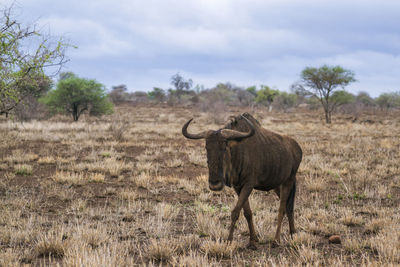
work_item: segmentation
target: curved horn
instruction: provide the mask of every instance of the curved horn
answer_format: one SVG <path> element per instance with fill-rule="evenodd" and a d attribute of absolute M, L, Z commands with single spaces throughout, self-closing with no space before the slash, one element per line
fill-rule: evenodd
<path fill-rule="evenodd" d="M 225 124 L 223 128 L 230 128 L 232 125 L 236 120 L 235 116 L 230 116 Z"/>
<path fill-rule="evenodd" d="M 200 139 L 205 138 L 206 134 L 206 132 L 202 132 L 198 134 L 191 134 L 187 132 L 187 129 L 189 125 L 193 119 L 193 118 L 186 122 L 182 128 L 182 133 L 186 138 L 193 139 Z"/>
<path fill-rule="evenodd" d="M 228 140 L 238 140 L 250 137 L 254 135 L 255 131 L 254 125 L 245 117 L 244 116 L 240 116 L 245 119 L 250 128 L 250 131 L 248 132 L 242 132 L 234 130 L 229 129 L 225 129 L 221 130 L 221 135 Z"/>

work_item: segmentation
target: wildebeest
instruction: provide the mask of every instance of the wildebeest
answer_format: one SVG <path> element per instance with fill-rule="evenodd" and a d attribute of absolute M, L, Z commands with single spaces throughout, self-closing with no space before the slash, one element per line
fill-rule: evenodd
<path fill-rule="evenodd" d="M 253 189 L 265 191 L 274 190 L 280 199 L 277 230 L 275 236 L 275 241 L 277 245 L 280 241 L 281 222 L 286 212 L 289 222 L 290 235 L 295 232 L 293 212 L 296 187 L 296 174 L 302 159 L 302 150 L 298 143 L 293 139 L 262 128 L 260 124 L 254 117 L 247 113 L 231 117 L 228 123 L 222 128 L 216 131 L 210 130 L 195 134 L 187 132 L 192 119 L 185 123 L 182 129 L 182 134 L 188 139 L 205 139 L 209 173 L 209 188 L 214 191 L 221 191 L 225 185 L 232 186 L 238 195 L 238 200 L 231 214 L 231 223 L 229 231 L 228 241 L 232 241 L 235 224 L 242 208 L 249 227 L 250 238 L 249 247 L 255 249 L 255 244 L 258 240 L 254 228 L 253 220 L 248 198 Z"/>

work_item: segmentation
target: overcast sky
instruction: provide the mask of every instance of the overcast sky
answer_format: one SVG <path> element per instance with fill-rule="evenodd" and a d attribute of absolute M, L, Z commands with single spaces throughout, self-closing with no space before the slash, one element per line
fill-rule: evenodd
<path fill-rule="evenodd" d="M 348 0 L 325 1 L 321 0 L 134 0 L 71 0 L 65 1 L 43 0 L 17 0 L 19 19 L 30 22 L 35 21 L 52 35 L 63 36 L 79 48 L 68 50 L 69 61 L 63 71 L 71 71 L 82 77 L 93 78 L 109 87 L 125 83 L 130 91 L 150 91 L 153 87 L 170 88 L 170 77 L 178 72 L 186 78 L 192 78 L 195 83 L 210 88 L 221 82 L 228 82 L 244 87 L 263 84 L 289 91 L 291 84 L 299 79 L 300 72 L 307 66 L 340 65 L 355 72 L 358 81 L 346 88 L 351 92 L 367 91 L 374 97 L 383 92 L 400 91 L 400 0 L 373 1 L 365 0 L 354 1 Z M 6 5 L 12 1 L 6 0 Z"/>

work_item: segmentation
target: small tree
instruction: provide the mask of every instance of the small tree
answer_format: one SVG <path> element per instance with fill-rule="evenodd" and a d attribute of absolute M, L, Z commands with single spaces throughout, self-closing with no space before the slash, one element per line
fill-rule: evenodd
<path fill-rule="evenodd" d="M 189 92 L 193 85 L 193 83 L 192 79 L 185 80 L 179 73 L 177 73 L 171 77 L 171 83 L 175 88 L 175 89 L 170 91 L 178 98 L 178 102 L 180 102 L 181 96 L 186 93 L 188 93 Z"/>
<path fill-rule="evenodd" d="M 11 7 L 1 10 L 2 16 L 0 16 L 0 115 L 5 113 L 7 117 L 9 112 L 16 108 L 24 99 L 40 94 L 43 88 L 41 85 L 42 81 L 46 78 L 45 73 L 45 69 L 49 67 L 61 66 L 67 61 L 65 57 L 65 48 L 69 46 L 61 40 L 54 42 L 50 36 L 48 36 L 37 30 L 36 25 L 25 25 L 15 19 L 13 13 L 13 5 Z"/>
<path fill-rule="evenodd" d="M 160 88 L 154 86 L 153 91 L 152 91 L 148 93 L 148 97 L 149 99 L 157 102 L 161 102 L 165 100 L 166 95 L 164 90 Z"/>
<path fill-rule="evenodd" d="M 123 84 L 122 85 L 114 86 L 113 86 L 111 91 L 108 96 L 111 102 L 116 105 L 120 104 L 128 100 L 129 95 L 127 92 L 127 86 Z"/>
<path fill-rule="evenodd" d="M 279 90 L 273 89 L 272 90 L 269 86 L 261 85 L 261 90 L 260 88 L 257 92 L 257 95 L 255 99 L 256 102 L 263 105 L 267 106 L 269 109 L 270 112 L 272 108 L 272 106 L 271 105 L 274 100 L 275 97 L 279 95 Z"/>
<path fill-rule="evenodd" d="M 366 107 L 371 107 L 375 106 L 375 102 L 373 98 L 366 92 L 359 92 L 356 97 L 356 102 Z"/>
<path fill-rule="evenodd" d="M 56 89 L 49 92 L 46 97 L 41 100 L 50 108 L 53 113 L 63 113 L 72 115 L 74 121 L 78 121 L 81 114 L 86 111 L 91 115 L 95 115 L 96 116 L 104 114 L 109 114 L 113 112 L 113 106 L 107 97 L 105 87 L 100 83 L 94 80 L 80 78 L 74 75 L 72 75 L 65 79 L 59 80 Z"/>
<path fill-rule="evenodd" d="M 340 66 L 331 66 L 323 65 L 321 68 L 308 67 L 303 70 L 301 74 L 301 80 L 293 85 L 292 84 L 292 88 L 299 93 L 306 95 L 317 97 L 323 107 L 325 113 L 325 117 L 326 123 L 331 123 L 331 115 L 333 111 L 336 107 L 336 103 L 331 101 L 332 94 L 339 88 L 345 89 L 344 87 L 355 81 L 354 74 L 352 71 L 344 69 Z"/>
<path fill-rule="evenodd" d="M 25 86 L 17 89 L 24 95 L 24 98 L 20 100 L 19 104 L 12 111 L 16 116 L 20 120 L 26 120 L 43 118 L 47 114 L 46 109 L 43 104 L 38 101 L 39 98 L 47 94 L 48 91 L 50 91 L 53 85 L 53 81 L 49 77 L 41 75 L 37 76 L 33 84 L 26 83 Z"/>
<path fill-rule="evenodd" d="M 376 100 L 377 105 L 378 104 L 381 109 L 385 109 L 388 110 L 391 108 L 393 108 L 400 107 L 400 90 L 399 92 L 385 93 L 381 94 Z"/>
<path fill-rule="evenodd" d="M 253 86 L 249 86 L 251 87 L 246 88 L 246 92 L 247 91 L 253 95 L 255 98 L 257 95 L 257 86 L 255 85 Z"/>

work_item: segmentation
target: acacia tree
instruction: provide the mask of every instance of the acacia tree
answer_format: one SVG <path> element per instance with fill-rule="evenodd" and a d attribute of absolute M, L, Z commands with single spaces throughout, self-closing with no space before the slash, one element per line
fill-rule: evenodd
<path fill-rule="evenodd" d="M 49 67 L 53 67 L 53 71 L 57 73 L 60 67 L 68 61 L 65 56 L 65 48 L 69 46 L 61 40 L 55 41 L 53 37 L 48 36 L 37 30 L 37 25 L 24 25 L 13 17 L 13 5 L 0 11 L 2 15 L 0 18 L 0 115 L 7 114 L 11 111 L 28 96 L 40 95 L 43 89 L 43 81 L 47 79 L 44 71 Z"/>
<path fill-rule="evenodd" d="M 332 100 L 332 96 L 339 88 L 343 89 L 351 83 L 356 81 L 354 77 L 354 73 L 339 66 L 332 66 L 324 65 L 318 68 L 312 67 L 306 67 L 302 72 L 300 81 L 291 86 L 297 93 L 316 97 L 322 105 L 324 110 L 326 123 L 331 123 L 331 114 L 337 106 L 337 102 Z"/>
<path fill-rule="evenodd" d="M 60 113 L 70 115 L 72 115 L 74 121 L 77 121 L 82 113 L 87 111 L 89 115 L 95 115 L 109 114 L 113 112 L 113 105 L 108 99 L 105 88 L 102 84 L 97 82 L 98 81 L 78 77 L 73 74 L 59 81 L 56 89 L 49 92 L 46 97 L 41 99 L 50 109 L 54 113 Z"/>

